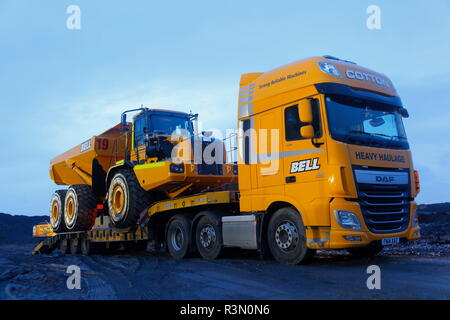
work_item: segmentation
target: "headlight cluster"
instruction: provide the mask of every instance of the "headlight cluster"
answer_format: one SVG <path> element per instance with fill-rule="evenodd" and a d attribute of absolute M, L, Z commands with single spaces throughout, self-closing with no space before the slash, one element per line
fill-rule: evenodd
<path fill-rule="evenodd" d="M 170 164 L 170 172 L 175 173 L 184 173 L 184 165 L 183 163 L 179 164 L 174 163 Z"/>
<path fill-rule="evenodd" d="M 358 217 L 355 213 L 349 211 L 341 210 L 334 210 L 334 212 L 336 219 L 341 227 L 348 229 L 359 230 L 363 229 L 362 228 L 360 221 Z"/>

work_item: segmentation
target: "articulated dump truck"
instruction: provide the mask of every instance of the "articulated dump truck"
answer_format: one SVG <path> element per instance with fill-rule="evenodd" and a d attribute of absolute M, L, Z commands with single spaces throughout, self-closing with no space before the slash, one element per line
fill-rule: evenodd
<path fill-rule="evenodd" d="M 119 124 L 107 131 L 86 141 L 52 160 L 50 164 L 50 175 L 55 184 L 69 186 L 55 192 L 51 199 L 49 224 L 34 226 L 33 235 L 42 239 L 33 253 L 47 253 L 58 248 L 62 253 L 85 254 L 109 248 L 125 248 L 141 245 L 149 250 L 167 251 L 176 259 L 196 253 L 207 259 L 216 259 L 226 246 L 260 251 L 262 257 L 272 257 L 282 263 L 296 264 L 307 261 L 319 249 L 346 249 L 355 256 L 373 256 L 385 246 L 418 239 L 420 234 L 414 199 L 420 191 L 419 176 L 413 167 L 411 154 L 402 119 L 409 116 L 389 78 L 352 62 L 328 56 L 301 60 L 264 73 L 249 73 L 241 76 L 238 101 L 237 162 L 228 160 L 224 141 L 196 131 L 197 115 L 165 110 L 143 108 L 124 111 Z M 130 111 L 135 114 L 131 122 L 127 122 L 127 115 Z"/>

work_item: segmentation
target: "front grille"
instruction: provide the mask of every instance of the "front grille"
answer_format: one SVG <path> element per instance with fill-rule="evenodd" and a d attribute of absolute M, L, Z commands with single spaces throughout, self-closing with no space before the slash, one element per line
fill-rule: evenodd
<path fill-rule="evenodd" d="M 374 233 L 391 233 L 404 231 L 408 227 L 410 216 L 410 183 L 406 184 L 392 185 L 357 183 L 357 186 L 360 206 L 362 211 L 365 222 L 369 230 Z"/>

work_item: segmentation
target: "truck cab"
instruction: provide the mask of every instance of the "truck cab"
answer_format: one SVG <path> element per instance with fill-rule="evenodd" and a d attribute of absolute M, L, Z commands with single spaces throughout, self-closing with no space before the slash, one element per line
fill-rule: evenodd
<path fill-rule="evenodd" d="M 391 81 L 384 75 L 362 67 L 352 62 L 327 56 L 306 59 L 263 73 L 244 74 L 241 78 L 239 97 L 239 176 L 240 208 L 241 212 L 264 212 L 269 216 L 281 208 L 288 207 L 298 213 L 305 228 L 308 249 L 354 248 L 354 252 L 381 250 L 381 244 L 416 239 L 421 235 L 417 222 L 415 198 L 419 191 L 418 173 L 413 169 L 411 154 L 402 119 L 409 116 Z M 279 224 L 279 239 L 284 233 L 288 239 L 296 236 L 295 224 Z M 281 250 L 294 242 L 277 240 Z"/>

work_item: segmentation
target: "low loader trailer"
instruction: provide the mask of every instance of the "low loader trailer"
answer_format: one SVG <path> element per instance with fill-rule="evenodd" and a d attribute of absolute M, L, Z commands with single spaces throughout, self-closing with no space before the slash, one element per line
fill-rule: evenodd
<path fill-rule="evenodd" d="M 141 108 L 125 111 L 118 125 L 53 159 L 50 164 L 50 175 L 55 184 L 70 186 L 54 193 L 51 199 L 49 224 L 34 226 L 33 235 L 42 239 L 33 253 L 47 253 L 57 249 L 64 253 L 89 253 L 108 248 L 145 247 L 150 250 L 166 250 L 175 258 L 181 259 L 195 253 L 207 259 L 216 259 L 225 247 L 237 247 L 259 251 L 263 257 L 271 256 L 281 263 L 296 264 L 307 261 L 319 249 L 347 249 L 352 255 L 369 256 L 377 254 L 386 245 L 419 239 L 420 233 L 414 200 L 420 190 L 419 176 L 413 167 L 411 154 L 402 119 L 409 116 L 389 78 L 352 62 L 329 56 L 304 59 L 264 73 L 248 73 L 241 76 L 238 101 L 237 162 L 228 159 L 224 141 L 212 137 L 210 132 L 197 133 L 197 115 L 168 110 Z M 128 112 L 135 112 L 132 122 L 127 122 Z"/>

